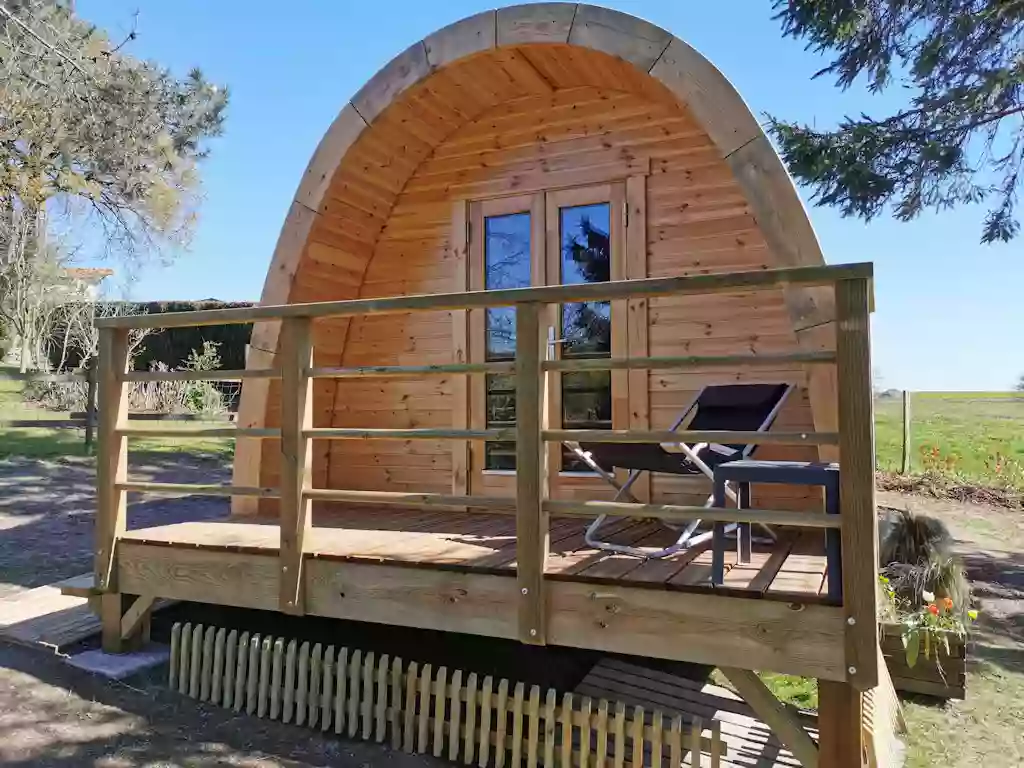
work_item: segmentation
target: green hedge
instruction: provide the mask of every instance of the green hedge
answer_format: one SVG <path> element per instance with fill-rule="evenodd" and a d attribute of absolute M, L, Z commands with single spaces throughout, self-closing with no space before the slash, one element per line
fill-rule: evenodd
<path fill-rule="evenodd" d="M 182 367 L 191 350 L 201 350 L 205 340 L 219 343 L 219 352 L 223 369 L 245 369 L 245 347 L 249 343 L 252 327 L 251 323 L 207 326 L 172 328 L 164 329 L 147 337 L 138 351 L 135 362 L 136 370 L 149 370 L 151 363 L 159 361 L 173 369 Z M 147 314 L 169 313 L 196 310 L 218 309 L 253 306 L 253 302 L 225 302 L 209 300 L 205 301 L 182 301 L 141 303 L 135 306 Z"/>
<path fill-rule="evenodd" d="M 223 369 L 243 369 L 245 365 L 245 347 L 250 341 L 252 324 L 232 324 L 195 327 L 186 327 L 162 329 L 146 337 L 138 351 L 134 366 L 138 370 L 148 370 L 154 362 L 161 362 L 173 369 L 182 367 L 192 350 L 201 350 L 204 341 L 212 341 L 218 344 Z M 254 306 L 254 302 L 225 302 L 214 300 L 194 301 L 130 302 L 135 311 L 147 314 L 158 314 L 197 310 L 218 309 Z M 59 349 L 52 356 L 51 364 L 55 367 L 59 362 Z M 76 367 L 79 359 L 68 359 L 68 367 Z"/>

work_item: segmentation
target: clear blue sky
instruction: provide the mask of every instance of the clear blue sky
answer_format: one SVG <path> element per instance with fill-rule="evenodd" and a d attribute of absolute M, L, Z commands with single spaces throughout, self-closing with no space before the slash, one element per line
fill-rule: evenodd
<path fill-rule="evenodd" d="M 300 176 L 320 137 L 345 101 L 393 55 L 443 25 L 495 5 L 484 0 L 448 0 L 436 3 L 419 0 L 303 0 L 288 4 L 263 0 L 78 0 L 78 11 L 117 37 L 130 28 L 132 12 L 139 10 L 139 38 L 131 51 L 182 72 L 199 65 L 213 81 L 230 85 L 232 98 L 224 137 L 216 142 L 204 172 L 206 199 L 193 249 L 170 267 L 148 269 L 132 289 L 133 298 L 257 300 L 281 224 Z M 875 364 L 885 386 L 913 389 L 1007 389 L 1024 369 L 1024 237 L 1008 245 L 979 246 L 981 209 L 929 214 L 907 225 L 886 218 L 867 225 L 821 208 L 811 208 L 811 216 L 829 263 L 869 260 L 876 262 L 876 312 L 873 323 Z M 839 92 L 829 80 L 809 78 L 824 62 L 795 41 L 782 38 L 767 0 L 670 1 L 666 0 L 605 0 L 605 4 L 650 20 L 699 48 L 734 82 L 756 114 L 770 113 L 829 127 L 845 114 L 881 111 L 898 103 L 898 94 L 872 98 L 863 89 Z"/>

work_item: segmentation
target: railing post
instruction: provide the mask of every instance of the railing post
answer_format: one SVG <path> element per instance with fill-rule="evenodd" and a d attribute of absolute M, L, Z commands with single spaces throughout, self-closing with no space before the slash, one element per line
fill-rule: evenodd
<path fill-rule="evenodd" d="M 308 373 L 313 363 L 312 319 L 299 317 L 283 319 L 279 341 L 279 355 L 281 363 L 281 469 L 279 522 L 280 526 L 280 584 L 279 609 L 285 613 L 301 615 L 305 612 L 302 569 L 305 538 L 311 526 L 310 503 L 303 492 L 311 486 L 312 460 L 309 441 L 302 433 L 312 427 L 312 379 Z"/>
<path fill-rule="evenodd" d="M 547 475 L 545 457 L 547 453 L 542 438 L 542 388 L 540 318 L 543 305 L 529 303 L 516 305 L 516 488 L 517 578 L 520 595 L 518 628 L 520 640 L 525 643 L 542 644 L 546 643 L 546 603 L 544 571 L 548 553 L 549 537 L 548 519 L 542 503 L 546 493 Z"/>
<path fill-rule="evenodd" d="M 875 463 L 870 348 L 869 299 L 869 280 L 858 278 L 838 281 L 835 288 L 837 321 L 836 340 L 840 445 L 840 497 L 842 524 L 843 605 L 845 609 L 847 681 L 856 689 L 865 690 L 875 687 L 878 681 L 877 625 L 876 600 L 878 555 L 874 473 Z"/>
<path fill-rule="evenodd" d="M 97 361 L 94 356 L 86 362 L 87 386 L 85 416 L 85 431 L 84 438 L 87 451 L 93 447 L 96 418 L 97 380 Z"/>
<path fill-rule="evenodd" d="M 125 328 L 102 328 L 100 332 L 98 370 L 98 447 L 96 461 L 97 493 L 97 510 L 95 530 L 96 554 L 94 569 L 95 586 L 104 593 L 100 597 L 103 649 L 109 652 L 120 652 L 123 648 L 121 633 L 122 599 L 118 589 L 117 559 L 117 540 L 126 528 L 126 493 L 118 489 L 117 483 L 127 481 L 127 439 L 117 431 L 126 424 L 128 409 L 128 393 L 124 375 L 128 366 L 129 330 Z"/>

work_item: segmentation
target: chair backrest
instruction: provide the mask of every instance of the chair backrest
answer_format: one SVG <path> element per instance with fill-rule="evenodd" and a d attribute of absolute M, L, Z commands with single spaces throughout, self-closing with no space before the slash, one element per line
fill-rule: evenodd
<path fill-rule="evenodd" d="M 786 384 L 737 384 L 733 385 L 712 385 L 704 388 L 694 405 L 696 414 L 686 427 L 691 430 L 722 430 L 755 431 L 768 427 L 790 386 Z"/>

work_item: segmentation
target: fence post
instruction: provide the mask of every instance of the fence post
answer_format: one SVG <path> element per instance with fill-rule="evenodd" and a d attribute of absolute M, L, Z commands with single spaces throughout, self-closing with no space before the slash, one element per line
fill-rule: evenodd
<path fill-rule="evenodd" d="M 97 379 L 97 359 L 94 357 L 88 360 L 86 364 L 87 384 L 87 393 L 85 413 L 85 445 L 87 450 L 93 446 L 96 415 Z"/>
<path fill-rule="evenodd" d="M 516 305 L 516 351 L 515 370 L 516 392 L 516 535 L 517 580 L 520 591 L 519 617 L 518 624 L 520 641 L 533 644 L 546 644 L 546 602 L 544 572 L 549 546 L 549 534 L 547 514 L 543 509 L 547 478 L 544 444 L 542 437 L 542 385 L 540 319 L 542 306 L 534 303 Z"/>
<path fill-rule="evenodd" d="M 310 318 L 283 318 L 280 335 L 281 383 L 281 463 L 280 506 L 280 584 L 279 609 L 284 613 L 304 615 L 303 572 L 303 554 L 306 535 L 311 526 L 310 503 L 304 492 L 311 486 L 312 456 L 304 431 L 312 427 L 313 381 L 309 374 L 313 361 L 312 322 Z"/>
<path fill-rule="evenodd" d="M 128 329 L 122 328 L 100 328 L 98 371 L 98 411 L 99 423 L 96 468 L 97 481 L 96 552 L 94 580 L 101 593 L 102 640 L 104 651 L 120 652 L 124 645 L 121 636 L 122 599 L 117 582 L 117 539 L 126 529 L 126 495 L 116 486 L 127 479 L 127 439 L 117 431 L 126 424 L 128 407 L 125 377 L 128 361 Z"/>
<path fill-rule="evenodd" d="M 836 340 L 840 445 L 840 491 L 842 526 L 843 603 L 846 617 L 846 648 L 847 682 L 860 691 L 873 688 L 878 681 L 876 590 L 877 586 L 877 520 L 875 502 L 871 364 L 870 358 L 869 283 L 865 278 L 838 280 L 835 289 L 837 325 Z"/>
<path fill-rule="evenodd" d="M 911 425 L 911 392 L 907 390 L 903 390 L 902 395 L 902 410 L 903 444 L 901 473 L 905 475 L 909 474 L 911 470 L 912 454 Z"/>

